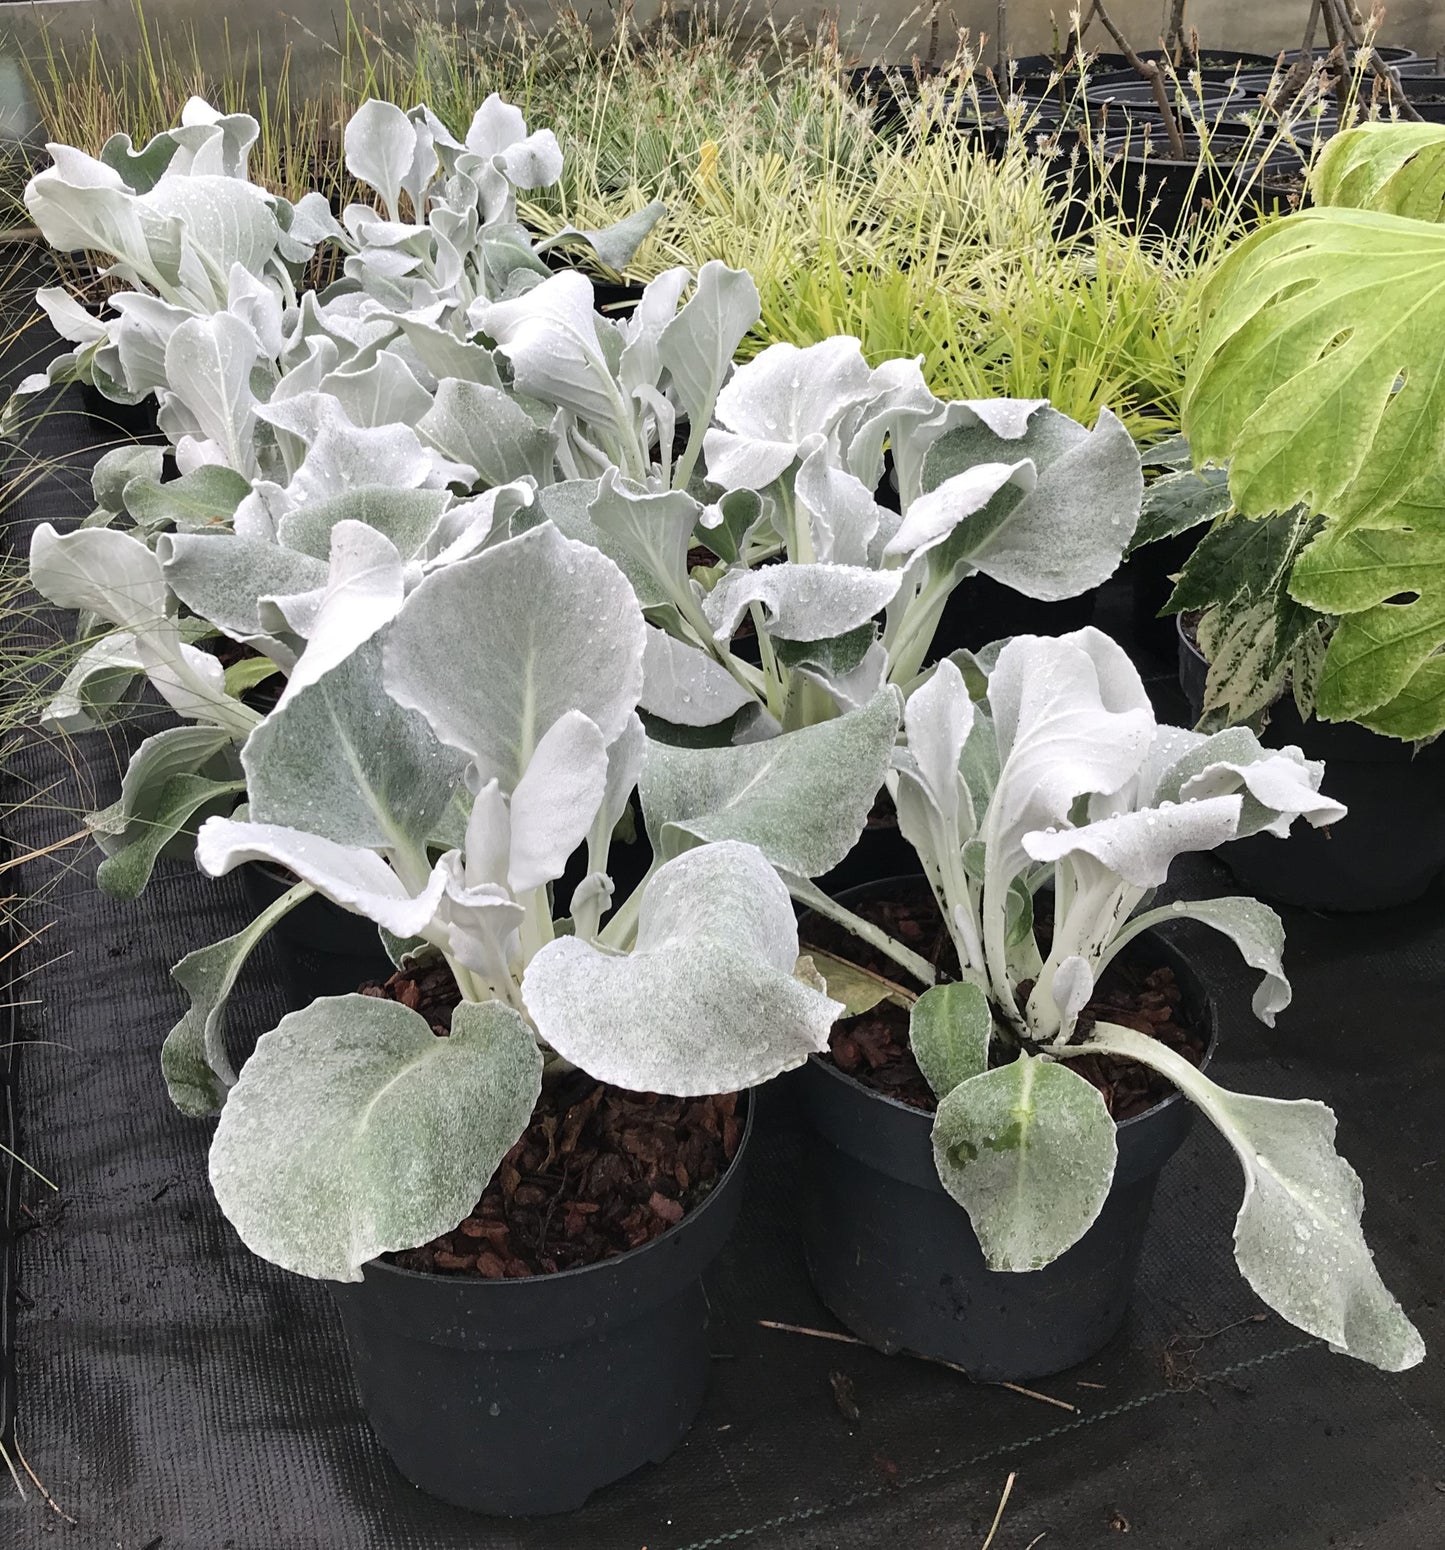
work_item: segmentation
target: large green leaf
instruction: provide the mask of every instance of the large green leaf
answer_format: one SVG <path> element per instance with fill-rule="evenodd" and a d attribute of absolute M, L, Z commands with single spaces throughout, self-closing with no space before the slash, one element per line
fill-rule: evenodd
<path fill-rule="evenodd" d="M 1262 228 L 1236 247 L 1207 291 L 1205 330 L 1187 382 L 1182 422 L 1197 461 L 1230 461 L 1230 491 L 1241 512 L 1261 516 L 1300 503 L 1328 515 L 1335 532 L 1445 516 L 1445 227 L 1375 211 L 1329 208 L 1302 211 Z"/>
<path fill-rule="evenodd" d="M 1333 137 L 1327 144 L 1311 180 L 1315 205 L 1368 209 L 1433 222 L 1445 220 L 1445 125 L 1430 123 L 1366 124 Z"/>
<path fill-rule="evenodd" d="M 1314 609 L 1341 616 L 1327 654 L 1318 692 L 1316 713 L 1328 720 L 1357 719 L 1383 733 L 1415 741 L 1445 730 L 1445 658 L 1439 655 L 1445 640 L 1445 520 L 1398 529 L 1354 531 L 1333 542 L 1316 541 L 1299 557 L 1290 579 L 1290 595 Z"/>
<path fill-rule="evenodd" d="M 518 1013 L 500 1002 L 464 1003 L 454 1011 L 450 1037 L 437 1037 L 421 1015 L 395 1002 L 358 995 L 319 999 L 263 1035 L 221 1113 L 210 1155 L 210 1178 L 222 1209 L 252 1251 L 290 1270 L 315 1277 L 359 1282 L 364 1264 L 381 1252 L 418 1245 L 452 1228 L 472 1209 L 502 1158 L 524 1131 L 540 1091 L 542 1056 Z"/>

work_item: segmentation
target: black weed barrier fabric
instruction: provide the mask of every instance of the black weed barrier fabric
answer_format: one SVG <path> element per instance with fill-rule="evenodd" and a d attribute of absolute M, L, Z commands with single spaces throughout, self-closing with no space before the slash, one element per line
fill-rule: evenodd
<path fill-rule="evenodd" d="M 1045 1398 L 973 1384 L 942 1368 L 760 1325 L 759 1320 L 835 1330 L 806 1281 L 795 1227 L 800 1143 L 786 1104 L 773 1104 L 755 1150 L 742 1223 L 709 1283 L 714 1361 L 709 1398 L 693 1432 L 672 1459 L 608 1489 L 571 1518 L 508 1523 L 472 1517 L 419 1496 L 388 1464 L 363 1421 L 328 1291 L 252 1258 L 221 1218 L 205 1183 L 209 1128 L 173 1112 L 158 1074 L 158 1047 L 183 1006 L 166 970 L 186 952 L 236 929 L 244 910 L 235 880 L 205 881 L 184 864 L 163 865 L 141 904 L 113 904 L 92 889 L 93 856 L 69 850 L 35 863 L 27 875 L 38 914 L 54 923 L 26 993 L 23 1128 L 27 1158 L 62 1187 L 58 1201 L 30 1182 L 19 1262 L 18 1443 L 52 1499 L 0 1500 L 0 1545 L 136 1550 L 608 1550 L 857 1550 L 880 1546 L 974 1550 L 983 1543 L 1007 1476 L 1018 1474 L 993 1550 L 1146 1546 L 1161 1550 L 1429 1550 L 1445 1544 L 1445 1314 L 1442 1310 L 1445 887 L 1411 910 L 1357 919 L 1288 918 L 1296 1001 L 1271 1034 L 1248 1015 L 1251 981 L 1223 942 L 1198 938 L 1200 961 L 1222 1004 L 1221 1081 L 1255 1092 L 1323 1097 L 1339 1110 L 1342 1146 L 1366 1182 L 1368 1231 L 1384 1275 L 1418 1323 L 1432 1354 L 1422 1369 L 1394 1378 L 1346 1360 L 1266 1313 L 1234 1271 L 1230 1236 L 1241 1180 L 1226 1147 L 1198 1125 L 1160 1187 L 1132 1314 L 1121 1337 L 1088 1366 L 1036 1385 Z M 75 828 L 74 811 L 112 796 L 124 749 L 94 737 L 28 749 L 12 777 L 26 792 L 47 794 L 17 819 L 17 841 L 44 845 Z M 269 1028 L 286 1006 L 276 948 L 262 948 L 233 1003 L 238 1042 Z M 73 520 L 84 508 L 54 482 L 26 497 L 19 518 Z M 1187 880 L 1194 891 L 1229 892 L 1223 869 L 1201 862 Z"/>

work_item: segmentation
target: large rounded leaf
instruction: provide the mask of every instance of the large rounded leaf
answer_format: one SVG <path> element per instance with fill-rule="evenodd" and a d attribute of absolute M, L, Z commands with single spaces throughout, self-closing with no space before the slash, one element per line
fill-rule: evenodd
<path fill-rule="evenodd" d="M 809 1054 L 825 1050 L 831 1025 L 843 1007 L 792 977 L 798 954 L 797 928 L 787 890 L 758 850 L 735 841 L 696 848 L 660 868 L 642 895 L 636 946 L 628 955 L 610 954 L 572 936 L 545 945 L 529 965 L 523 983 L 524 1000 L 542 1036 L 553 1049 L 600 1080 L 634 1090 L 693 1095 L 744 1089 L 803 1063 Z"/>
<path fill-rule="evenodd" d="M 547 523 L 428 577 L 409 596 L 384 643 L 386 689 L 399 703 L 424 715 L 442 741 L 476 759 L 483 781 L 493 778 L 510 794 L 546 732 L 565 713 L 578 710 L 597 725 L 608 745 L 621 734 L 641 696 L 646 625 L 634 593 L 617 565 L 592 548 L 565 538 Z"/>
<path fill-rule="evenodd" d="M 454 1012 L 451 1037 L 437 1037 L 419 1014 L 395 1002 L 352 994 L 318 1000 L 263 1035 L 222 1111 L 210 1155 L 210 1177 L 221 1207 L 250 1249 L 282 1267 L 317 1278 L 357 1281 L 364 1263 L 383 1252 L 419 1245 L 455 1226 L 472 1209 L 500 1161 L 526 1128 L 540 1090 L 542 1057 L 518 1013 L 498 1002 L 465 1003 Z"/>

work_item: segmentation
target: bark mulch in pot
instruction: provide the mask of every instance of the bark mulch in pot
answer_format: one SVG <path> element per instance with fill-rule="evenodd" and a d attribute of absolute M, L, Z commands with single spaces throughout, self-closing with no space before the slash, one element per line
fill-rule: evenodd
<path fill-rule="evenodd" d="M 624 1091 L 574 1070 L 546 1078 L 529 1128 L 503 1160 L 473 1211 L 458 1227 L 423 1246 L 385 1256 L 400 1268 L 421 1272 L 514 1279 L 584 1267 L 643 1246 L 683 1219 L 717 1184 L 735 1156 L 743 1128 L 736 1094 L 686 1099 Z M 439 963 L 394 975 L 387 982 L 364 985 L 361 993 L 395 1000 L 423 1014 L 437 1034 L 447 1035 L 459 994 L 449 970 Z"/>
<path fill-rule="evenodd" d="M 1080 1041 L 1094 1021 L 1111 1021 L 1155 1037 L 1197 1065 L 1202 1061 L 1206 1039 L 1190 1025 L 1172 969 L 1149 966 L 1145 957 L 1122 955 L 1106 972 L 1079 1020 Z M 909 1043 L 909 1011 L 893 1002 L 883 1002 L 867 1013 L 835 1023 L 830 1040 L 830 1059 L 843 1071 L 877 1092 L 924 1111 L 934 1113 L 938 1102 L 917 1064 Z M 870 897 L 849 907 L 936 965 L 945 980 L 958 977 L 958 959 L 935 902 L 923 879 L 909 879 L 894 898 Z M 1064 1062 L 1098 1088 L 1112 1117 L 1119 1122 L 1141 1114 L 1174 1094 L 1175 1089 L 1161 1076 L 1133 1062 L 1106 1057 L 1087 1056 Z M 804 953 L 810 944 L 862 966 L 907 989 L 920 990 L 896 964 L 834 923 L 814 917 L 807 923 Z M 1008 1064 L 1015 1054 L 1000 1038 L 991 1044 L 990 1065 Z"/>

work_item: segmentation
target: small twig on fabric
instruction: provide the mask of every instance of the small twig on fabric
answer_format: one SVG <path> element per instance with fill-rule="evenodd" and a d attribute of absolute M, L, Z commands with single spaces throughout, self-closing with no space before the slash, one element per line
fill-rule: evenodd
<path fill-rule="evenodd" d="M 970 1381 L 987 1386 L 1000 1387 L 1032 1399 L 1049 1404 L 1073 1413 L 1078 1413 L 1078 1407 L 1069 1402 L 1011 1382 L 992 1382 L 976 1379 L 964 1367 L 943 1359 L 905 1350 L 899 1354 L 958 1373 Z M 763 1328 L 862 1347 L 867 1347 L 867 1342 L 849 1334 L 759 1318 L 756 1323 Z"/>
<path fill-rule="evenodd" d="M 48 1491 L 26 1459 L 17 1442 L 15 1446 L 15 1452 L 25 1470 L 48 1506 L 67 1523 L 73 1526 L 77 1525 L 77 1520 L 62 1509 Z"/>
<path fill-rule="evenodd" d="M 980 1550 L 990 1550 L 1001 1521 L 1017 1476 L 1016 1471 L 1011 1471 L 1007 1478 L 993 1521 L 986 1538 L 982 1545 Z"/>

